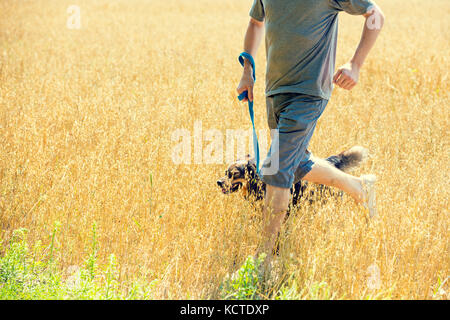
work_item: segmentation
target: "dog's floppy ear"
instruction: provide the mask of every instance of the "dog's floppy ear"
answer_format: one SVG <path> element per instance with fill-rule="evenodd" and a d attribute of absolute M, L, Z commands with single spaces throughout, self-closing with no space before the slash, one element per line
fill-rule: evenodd
<path fill-rule="evenodd" d="M 246 170 L 251 177 L 254 177 L 256 173 L 256 163 L 254 158 L 250 158 L 249 154 L 247 159 Z"/>

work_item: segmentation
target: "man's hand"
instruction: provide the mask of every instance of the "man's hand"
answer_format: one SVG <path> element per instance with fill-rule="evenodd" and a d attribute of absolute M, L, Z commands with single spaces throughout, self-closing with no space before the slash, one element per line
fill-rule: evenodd
<path fill-rule="evenodd" d="M 333 82 L 338 86 L 344 89 L 349 90 L 353 89 L 356 85 L 358 83 L 359 75 L 360 68 L 355 63 L 350 62 L 344 65 L 345 66 L 340 67 L 333 78 Z"/>
<path fill-rule="evenodd" d="M 247 100 L 253 101 L 253 93 L 254 81 L 252 75 L 252 68 L 249 64 L 247 60 L 245 60 L 244 71 L 240 82 L 237 88 L 237 91 L 239 95 L 244 91 L 248 91 L 248 99 L 246 98 L 242 101 L 244 102 L 249 101 Z"/>

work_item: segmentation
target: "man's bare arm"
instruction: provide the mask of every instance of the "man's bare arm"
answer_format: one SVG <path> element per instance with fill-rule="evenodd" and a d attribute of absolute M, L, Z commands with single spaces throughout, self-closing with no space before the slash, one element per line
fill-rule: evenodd
<path fill-rule="evenodd" d="M 376 5 L 369 9 L 367 13 L 364 16 L 366 20 L 360 42 L 352 59 L 345 65 L 338 69 L 333 79 L 333 82 L 340 87 L 347 90 L 351 90 L 357 84 L 359 77 L 359 72 L 367 56 L 374 45 L 379 34 L 384 24 L 384 15 L 380 8 Z"/>
<path fill-rule="evenodd" d="M 252 18 L 251 17 L 246 33 L 244 43 L 244 51 L 255 57 L 260 44 L 264 31 L 264 22 L 261 22 Z M 248 91 L 248 96 L 250 101 L 253 101 L 253 91 L 254 81 L 252 77 L 252 73 L 253 71 L 251 65 L 246 58 L 244 64 L 244 69 L 242 77 L 240 82 L 237 88 L 237 92 L 240 94 L 245 91 Z M 243 100 L 247 102 L 247 99 Z"/>

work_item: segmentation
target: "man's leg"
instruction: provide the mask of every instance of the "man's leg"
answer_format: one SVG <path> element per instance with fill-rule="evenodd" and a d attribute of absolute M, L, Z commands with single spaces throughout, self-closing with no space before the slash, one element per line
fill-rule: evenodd
<path fill-rule="evenodd" d="M 372 175 L 363 175 L 360 177 L 352 176 L 337 168 L 324 159 L 314 157 L 311 153 L 309 156 L 300 164 L 295 173 L 295 183 L 301 180 L 305 180 L 314 183 L 338 188 L 348 194 L 359 204 L 361 204 L 369 210 L 370 217 L 377 216 L 375 186 L 376 176 Z"/>
<path fill-rule="evenodd" d="M 329 163 L 324 159 L 317 158 L 312 156 L 311 159 L 314 164 L 312 166 L 310 170 L 303 178 L 303 180 L 319 184 L 335 187 L 349 194 L 358 203 L 363 203 L 365 199 L 362 183 L 362 179 L 359 177 L 353 176 L 338 169 Z"/>
<path fill-rule="evenodd" d="M 313 163 L 309 160 L 309 154 L 306 150 L 315 128 L 318 119 L 325 108 L 327 101 L 320 98 L 297 94 L 280 94 L 267 99 L 267 106 L 269 127 L 277 130 L 276 138 L 272 137 L 272 144 L 267 157 L 263 163 L 261 170 L 261 180 L 266 183 L 266 193 L 263 214 L 263 244 L 259 251 L 267 254 L 266 264 L 271 260 L 272 252 L 288 208 L 290 199 L 290 189 L 293 184 L 295 170 L 304 163 L 305 174 Z"/>
<path fill-rule="evenodd" d="M 317 158 L 309 153 L 309 156 L 300 164 L 295 173 L 295 183 L 301 180 L 305 180 L 314 183 L 338 188 L 351 196 L 357 203 L 365 206 L 369 211 L 370 217 L 377 216 L 375 188 L 376 176 L 372 175 L 364 175 L 358 177 L 348 174 L 334 166 L 325 159 Z"/>
<path fill-rule="evenodd" d="M 288 209 L 290 198 L 290 189 L 283 188 L 267 185 L 266 188 L 266 193 L 263 211 L 263 244 L 261 250 L 267 254 L 270 261 L 271 251 L 275 247 L 275 243 L 278 237 L 278 233 L 285 218 Z"/>

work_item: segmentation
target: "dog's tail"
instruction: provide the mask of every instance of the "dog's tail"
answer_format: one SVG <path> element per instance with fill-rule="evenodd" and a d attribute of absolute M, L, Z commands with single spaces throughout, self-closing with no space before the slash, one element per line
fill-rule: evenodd
<path fill-rule="evenodd" d="M 325 159 L 337 168 L 343 171 L 347 171 L 358 166 L 367 159 L 368 155 L 368 149 L 360 146 L 355 146 L 337 155 L 331 156 Z"/>

